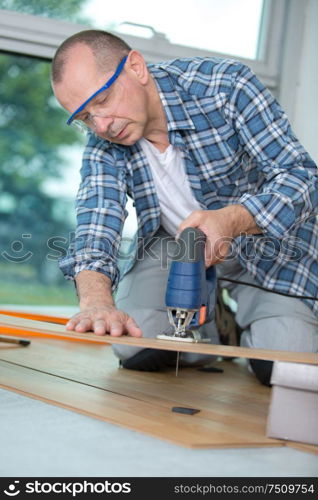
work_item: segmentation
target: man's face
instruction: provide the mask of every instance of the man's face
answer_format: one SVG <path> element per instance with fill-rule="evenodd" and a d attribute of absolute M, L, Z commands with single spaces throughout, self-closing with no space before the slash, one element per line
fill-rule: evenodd
<path fill-rule="evenodd" d="M 97 135 L 112 142 L 124 145 L 132 145 L 142 137 L 147 126 L 148 119 L 147 102 L 147 93 L 145 87 L 145 78 L 140 78 L 141 72 L 139 66 L 145 63 L 139 53 L 131 52 L 121 73 L 111 86 L 97 95 L 75 118 L 81 120 L 94 130 Z M 113 74 L 114 70 L 102 72 L 98 67 L 91 49 L 84 44 L 77 44 L 70 52 L 65 65 L 62 81 L 54 85 L 54 91 L 57 98 L 62 105 L 68 112 L 72 113 L 95 92 L 102 87 Z"/>

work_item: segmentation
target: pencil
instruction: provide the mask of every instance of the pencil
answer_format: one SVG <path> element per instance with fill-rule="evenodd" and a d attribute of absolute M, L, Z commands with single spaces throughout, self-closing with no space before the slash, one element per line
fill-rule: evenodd
<path fill-rule="evenodd" d="M 29 345 L 31 341 L 30 340 L 15 338 L 16 337 L 4 336 L 0 335 L 0 342 L 12 343 L 17 344 L 24 346 L 28 346 Z"/>

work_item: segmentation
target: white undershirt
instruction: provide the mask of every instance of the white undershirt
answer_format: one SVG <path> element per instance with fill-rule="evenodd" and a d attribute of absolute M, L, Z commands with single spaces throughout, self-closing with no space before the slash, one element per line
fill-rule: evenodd
<path fill-rule="evenodd" d="M 185 172 L 185 163 L 180 149 L 171 145 L 162 153 L 152 144 L 144 138 L 138 142 L 147 158 L 152 174 L 161 211 L 161 224 L 166 231 L 173 236 L 176 235 L 179 224 L 193 211 L 202 209 L 199 203 L 194 197 Z"/>

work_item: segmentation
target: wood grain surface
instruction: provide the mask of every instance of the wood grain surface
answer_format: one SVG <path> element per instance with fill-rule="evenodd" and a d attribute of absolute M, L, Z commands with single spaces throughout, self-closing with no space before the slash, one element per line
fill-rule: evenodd
<path fill-rule="evenodd" d="M 197 343 L 192 343 L 144 338 L 136 338 L 128 336 L 114 337 L 107 335 L 99 336 L 92 333 L 83 333 L 71 332 L 66 329 L 64 325 L 43 322 L 0 314 L 0 333 L 28 335 L 29 336 L 50 336 L 67 340 L 80 340 L 104 344 L 118 344 L 135 345 L 144 348 L 163 349 L 182 352 L 188 352 L 208 354 L 226 357 L 235 357 L 294 362 L 314 364 L 318 364 L 318 353 L 310 353 L 261 349 L 253 349 L 235 346 L 231 346 Z"/>
<path fill-rule="evenodd" d="M 112 353 L 110 346 L 103 344 L 84 343 L 46 338 L 34 338 L 27 348 L 6 344 L 0 345 L 0 386 L 27 396 L 162 439 L 190 448 L 225 448 L 265 446 L 284 446 L 289 442 L 265 437 L 270 389 L 259 384 L 255 377 L 248 372 L 244 359 L 217 362 L 216 366 L 223 369 L 224 373 L 210 373 L 191 368 L 182 368 L 176 378 L 173 369 L 157 373 L 149 373 L 126 370 L 118 367 L 118 361 Z M 199 409 L 199 413 L 190 416 L 171 412 L 173 406 L 182 406 Z M 291 444 L 307 452 L 307 446 L 300 443 Z M 310 452 L 315 452 L 315 447 L 308 445 Z"/>
<path fill-rule="evenodd" d="M 247 372 L 246 367 L 234 362 L 224 362 L 217 364 L 225 369 L 224 373 L 205 373 L 192 368 L 182 369 L 179 377 L 175 377 L 174 369 L 158 373 L 136 372 L 118 368 L 118 362 L 112 353 L 110 347 L 103 345 L 83 345 L 76 343 L 55 340 L 33 339 L 31 345 L 26 348 L 9 347 L 0 349 L 0 378 L 2 387 L 97 418 L 184 446 L 193 448 L 202 447 L 231 447 L 282 446 L 281 441 L 265 437 L 266 419 L 270 390 L 262 386 Z M 183 406 L 200 409 L 200 412 L 192 416 L 172 412 L 172 406 Z"/>

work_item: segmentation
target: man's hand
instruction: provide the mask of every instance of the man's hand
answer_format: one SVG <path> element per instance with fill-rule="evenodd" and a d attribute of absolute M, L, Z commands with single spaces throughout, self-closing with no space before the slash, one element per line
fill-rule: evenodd
<path fill-rule="evenodd" d="M 67 330 L 74 330 L 77 332 L 93 331 L 96 335 L 103 335 L 107 333 L 115 337 L 121 336 L 126 333 L 134 337 L 142 337 L 142 331 L 137 325 L 133 318 L 124 312 L 118 309 L 113 305 L 101 305 L 103 306 L 88 307 L 72 317 L 68 322 L 66 326 Z"/>
<path fill-rule="evenodd" d="M 81 312 L 73 316 L 68 322 L 66 326 L 67 330 L 73 330 L 80 332 L 92 331 L 98 335 L 103 335 L 107 333 L 116 337 L 126 334 L 136 337 L 142 337 L 142 331 L 131 317 L 123 311 L 117 309 L 113 300 L 111 289 L 111 282 L 108 277 L 98 272 L 87 270 L 83 270 L 77 275 L 76 280 L 77 291 L 80 301 L 80 306 Z"/>
<path fill-rule="evenodd" d="M 205 253 L 205 262 L 206 268 L 225 259 L 229 251 L 232 239 L 242 233 L 251 234 L 258 234 L 262 231 L 256 226 L 255 221 L 251 214 L 241 205 L 231 205 L 224 208 L 216 210 L 198 210 L 191 213 L 179 226 L 177 237 L 186 227 L 196 227 L 200 229 L 205 233 L 207 237 Z"/>

